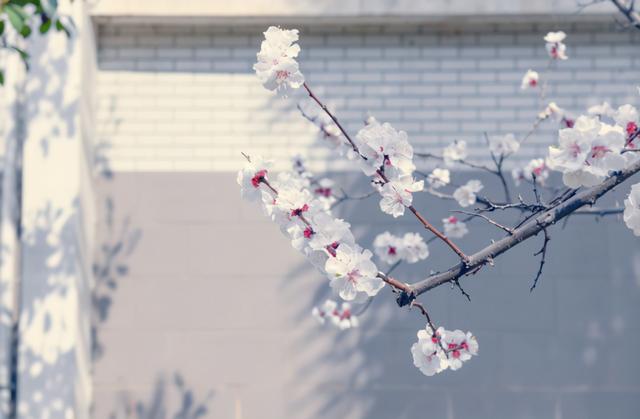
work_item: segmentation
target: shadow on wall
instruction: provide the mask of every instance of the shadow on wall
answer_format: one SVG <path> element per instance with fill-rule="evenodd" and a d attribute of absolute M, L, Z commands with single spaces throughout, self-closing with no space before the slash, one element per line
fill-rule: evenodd
<path fill-rule="evenodd" d="M 114 302 L 113 298 L 118 286 L 118 282 L 126 278 L 129 269 L 127 261 L 137 246 L 142 236 L 141 229 L 131 227 L 130 217 L 126 216 L 122 219 L 122 223 L 118 226 L 114 226 L 114 203 L 112 197 L 106 197 L 104 208 L 104 231 L 101 236 L 105 239 L 97 250 L 93 266 L 94 279 L 95 283 L 91 292 L 92 308 L 92 325 L 91 329 L 92 343 L 92 352 L 94 360 L 100 357 L 105 349 L 100 341 L 99 326 L 107 320 L 111 308 Z"/>
<path fill-rule="evenodd" d="M 116 410 L 110 415 L 110 419 L 197 419 L 205 416 L 208 412 L 208 406 L 214 396 L 213 392 L 209 392 L 204 398 L 198 399 L 194 391 L 189 388 L 182 377 L 179 373 L 174 373 L 171 382 L 168 386 L 164 377 L 159 377 L 156 381 L 155 385 L 151 392 L 147 401 L 135 400 L 125 393 L 121 394 Z M 177 397 L 179 401 L 174 412 L 168 412 L 167 403 L 167 399 Z"/>
<path fill-rule="evenodd" d="M 383 289 L 360 319 L 361 328 L 344 332 L 316 324 L 310 313 L 311 307 L 333 296 L 323 276 L 304 263 L 292 270 L 281 282 L 282 301 L 296 302 L 296 310 L 290 312 L 294 338 L 289 349 L 292 371 L 287 383 L 287 418 L 416 418 L 428 412 L 430 417 L 521 418 L 556 417 L 570 418 L 603 417 L 611 406 L 617 406 L 617 418 L 631 418 L 640 406 L 637 400 L 640 368 L 637 363 L 620 365 L 621 350 L 610 343 L 636 333 L 640 299 L 640 253 L 636 239 L 615 216 L 599 220 L 575 215 L 565 226 L 551 228 L 550 253 L 537 289 L 528 292 L 539 264 L 539 258 L 531 256 L 542 244 L 542 236 L 529 240 L 496 260 L 496 264 L 461 282 L 472 297 L 469 303 L 456 288 L 442 286 L 418 298 L 427 306 L 436 324 L 452 329 L 472 330 L 479 340 L 481 353 L 458 371 L 448 371 L 433 377 L 425 377 L 414 367 L 409 349 L 426 322 L 418 312 L 396 306 L 390 287 Z M 420 230 L 415 220 L 407 216 L 395 221 L 378 210 L 376 197 L 366 202 L 350 202 L 341 207 L 338 215 L 351 222 L 360 244 L 370 248 L 375 235 L 387 230 L 397 234 Z M 429 244 L 431 254 L 425 262 L 401 267 L 393 275 L 407 283 L 419 280 L 435 270 L 448 268 L 457 261 L 439 241 Z M 480 220 L 469 222 L 470 235 L 458 243 L 468 252 L 475 252 L 504 233 Z M 417 208 L 429 208 L 429 214 L 436 222 L 448 215 L 453 205 L 422 195 L 416 201 Z M 628 187 L 625 183 L 615 195 L 602 202 L 602 206 L 614 206 Z M 495 214 L 497 221 L 506 223 L 519 215 Z M 492 184 L 484 176 L 466 173 L 456 176 L 481 179 L 485 185 Z M 349 191 L 364 191 L 367 186 L 361 182 L 347 187 Z M 499 190 L 488 190 L 485 194 L 496 199 L 501 196 Z M 530 189 L 523 185 L 519 190 L 528 201 Z M 640 339 L 631 337 L 635 344 L 640 344 Z M 351 184 L 341 179 L 342 186 Z"/>

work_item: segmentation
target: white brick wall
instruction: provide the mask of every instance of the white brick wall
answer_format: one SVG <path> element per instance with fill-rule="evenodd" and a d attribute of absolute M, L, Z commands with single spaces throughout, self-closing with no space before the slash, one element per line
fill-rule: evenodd
<path fill-rule="evenodd" d="M 110 24 L 99 27 L 98 139 L 111 145 L 108 155 L 115 170 L 153 171 L 178 170 L 234 170 L 241 151 L 278 158 L 302 151 L 319 163 L 330 154 L 313 142 L 314 128 L 299 116 L 294 106 L 302 95 L 282 100 L 261 87 L 251 71 L 263 26 L 171 26 Z M 416 149 L 436 150 L 454 139 L 466 139 L 477 149 L 485 148 L 481 134 L 526 133 L 539 109 L 535 93 L 519 91 L 520 78 L 528 68 L 543 69 L 548 61 L 541 37 L 552 27 L 540 25 L 486 25 L 459 26 L 401 26 L 301 27 L 301 65 L 310 85 L 333 106 L 350 131 L 355 133 L 368 113 L 407 131 Z M 637 99 L 635 86 L 639 83 L 638 33 L 617 30 L 610 25 L 579 23 L 558 26 L 568 32 L 569 61 L 560 63 L 553 76 L 548 98 L 574 113 L 604 98 L 615 104 Z M 549 122 L 521 153 L 522 159 L 543 153 L 544 144 L 552 140 L 554 124 Z"/>

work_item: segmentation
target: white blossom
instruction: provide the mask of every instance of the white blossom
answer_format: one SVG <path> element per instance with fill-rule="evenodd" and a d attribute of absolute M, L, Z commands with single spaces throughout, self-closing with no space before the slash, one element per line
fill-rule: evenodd
<path fill-rule="evenodd" d="M 388 123 L 381 124 L 374 120 L 366 125 L 357 133 L 356 138 L 359 149 L 362 154 L 367 160 L 361 159 L 361 163 L 362 169 L 366 175 L 370 176 L 374 174 L 380 169 L 386 172 L 388 168 L 393 168 L 402 174 L 411 174 L 415 168 L 413 161 L 413 147 L 409 144 L 407 134 L 403 131 L 397 131 Z"/>
<path fill-rule="evenodd" d="M 452 238 L 461 238 L 465 236 L 468 232 L 466 224 L 454 216 L 451 216 L 442 220 L 444 229 L 444 233 L 447 237 Z"/>
<path fill-rule="evenodd" d="M 432 171 L 432 173 L 428 175 L 427 180 L 433 189 L 437 189 L 444 186 L 448 185 L 450 182 L 450 170 L 446 169 L 437 168 Z"/>
<path fill-rule="evenodd" d="M 403 175 L 386 183 L 380 189 L 380 193 L 382 197 L 380 203 L 380 207 L 382 211 L 396 218 L 401 216 L 405 213 L 405 208 L 412 204 L 412 193 L 423 190 L 424 184 L 422 180 L 416 182 L 411 175 Z"/>
<path fill-rule="evenodd" d="M 521 89 L 524 90 L 529 88 L 533 88 L 537 87 L 539 79 L 539 74 L 535 71 L 529 69 L 525 74 L 522 80 L 521 85 Z"/>
<path fill-rule="evenodd" d="M 495 136 L 490 138 L 489 143 L 489 147 L 491 152 L 496 156 L 506 156 L 514 153 L 518 151 L 520 147 L 520 144 L 512 133 L 510 133 L 503 136 Z"/>
<path fill-rule="evenodd" d="M 456 330 L 452 331 L 444 330 L 441 335 L 441 342 L 448 354 L 447 362 L 449 369 L 456 370 L 462 367 L 463 363 L 469 360 L 478 353 L 478 344 L 476 338 L 469 332 L 465 333 L 460 330 Z"/>
<path fill-rule="evenodd" d="M 443 158 L 446 165 L 449 166 L 453 165 L 457 161 L 466 159 L 468 155 L 467 145 L 465 141 L 461 140 L 462 141 L 456 141 L 448 146 L 443 150 Z"/>
<path fill-rule="evenodd" d="M 311 219 L 313 230 L 310 234 L 309 247 L 314 250 L 322 250 L 330 246 L 338 244 L 341 245 L 355 245 L 355 240 L 350 229 L 350 224 L 341 219 L 333 218 L 329 213 L 320 212 Z"/>
<path fill-rule="evenodd" d="M 332 316 L 337 309 L 337 304 L 335 301 L 328 299 L 319 307 L 313 307 L 312 312 L 313 317 L 317 319 L 320 324 L 325 324 L 326 320 Z"/>
<path fill-rule="evenodd" d="M 540 158 L 530 160 L 524 168 L 514 168 L 512 171 L 512 176 L 516 185 L 519 185 L 521 181 L 526 180 L 532 182 L 534 174 L 537 182 L 544 185 L 550 174 L 549 169 L 544 159 Z"/>
<path fill-rule="evenodd" d="M 628 228 L 630 228 L 636 236 L 640 236 L 640 183 L 632 185 L 630 193 L 624 202 L 625 207 L 624 211 L 623 216 L 624 221 Z"/>
<path fill-rule="evenodd" d="M 640 145 L 640 136 L 638 136 L 632 140 L 632 138 L 640 127 L 640 115 L 636 108 L 628 104 L 620 107 L 614 113 L 613 117 L 617 125 L 621 126 L 625 131 L 627 139 L 626 146 L 629 148 L 638 148 Z M 634 155 L 637 153 L 626 153 L 629 154 Z M 631 160 L 635 160 L 635 157 Z"/>
<path fill-rule="evenodd" d="M 478 180 L 470 180 L 464 185 L 459 187 L 454 191 L 453 196 L 456 200 L 460 206 L 465 207 L 472 206 L 476 201 L 478 192 L 483 189 L 482 183 Z"/>
<path fill-rule="evenodd" d="M 587 111 L 588 115 L 595 116 L 600 116 L 613 117 L 615 111 L 608 102 L 604 101 L 602 104 L 590 106 Z"/>
<path fill-rule="evenodd" d="M 568 58 L 566 54 L 566 45 L 562 41 L 566 38 L 566 34 L 561 31 L 557 32 L 550 32 L 546 35 L 544 39 L 546 42 L 546 48 L 550 57 L 554 59 L 566 60 Z"/>
<path fill-rule="evenodd" d="M 456 370 L 462 367 L 463 363 L 471 359 L 471 357 L 478 354 L 478 344 L 476 338 L 469 332 L 465 333 L 459 330 L 451 331 L 445 329 L 441 327 L 434 333 L 428 325 L 425 329 L 420 330 L 417 334 L 418 342 L 414 343 L 411 348 L 414 364 L 422 373 L 428 376 L 434 375 L 448 368 L 452 370 Z"/>
<path fill-rule="evenodd" d="M 259 79 L 265 87 L 270 90 L 277 90 L 284 93 L 289 88 L 298 88 L 304 84 L 304 77 L 300 71 L 298 63 L 295 59 L 298 55 L 300 51 L 300 46 L 294 42 L 298 42 L 298 30 L 285 30 L 271 25 L 264 33 L 265 38 L 262 42 L 260 51 L 257 54 L 257 62 L 253 67 Z"/>
<path fill-rule="evenodd" d="M 580 116 L 575 122 L 574 127 L 562 129 L 559 133 L 559 146 L 549 146 L 548 164 L 551 169 L 563 172 L 563 181 L 566 186 L 573 188 L 581 186 L 593 186 L 600 182 L 613 170 L 619 170 L 625 166 L 625 158 L 619 154 L 624 145 L 624 135 L 621 128 L 602 123 L 597 117 Z"/>
<path fill-rule="evenodd" d="M 377 277 L 378 271 L 375 265 L 371 260 L 372 253 L 368 250 L 363 250 L 356 246 L 352 246 L 341 244 L 335 251 L 335 256 L 327 259 L 325 269 L 330 279 L 330 285 L 344 300 L 349 301 L 354 300 L 359 292 L 364 292 L 369 296 L 375 296 L 384 285 L 383 281 Z"/>
<path fill-rule="evenodd" d="M 564 117 L 565 113 L 566 113 L 564 109 L 560 108 L 555 102 L 550 102 L 542 112 L 538 116 L 539 119 L 546 119 L 553 116 L 555 119 L 560 120 Z"/>
<path fill-rule="evenodd" d="M 332 179 L 326 178 L 322 178 L 316 182 L 313 189 L 313 193 L 315 197 L 323 206 L 325 210 L 330 210 L 332 205 L 336 202 L 336 198 L 334 193 L 334 189 L 335 183 Z"/>
<path fill-rule="evenodd" d="M 357 327 L 359 323 L 357 317 L 352 314 L 351 304 L 343 302 L 339 309 L 337 302 L 328 298 L 321 306 L 313 308 L 312 315 L 317 319 L 320 324 L 325 324 L 327 321 L 341 330 L 345 330 L 353 327 Z"/>
<path fill-rule="evenodd" d="M 262 190 L 261 186 L 266 177 L 271 166 L 271 161 L 268 161 L 259 156 L 253 156 L 250 162 L 246 163 L 243 169 L 238 172 L 237 177 L 237 182 L 241 189 L 241 197 L 250 201 L 255 201 L 262 196 Z"/>
<path fill-rule="evenodd" d="M 433 333 L 431 329 L 427 326 L 426 330 L 422 329 L 417 333 L 418 341 L 412 345 L 411 350 L 414 364 L 421 372 L 427 376 L 432 376 L 446 369 L 447 365 L 446 356 L 438 344 L 439 335 Z M 444 330 L 440 327 L 436 333 L 442 333 Z"/>
<path fill-rule="evenodd" d="M 402 239 L 402 244 L 400 250 L 402 259 L 408 263 L 412 264 L 425 259 L 429 256 L 428 246 L 420 235 L 416 233 L 406 233 Z"/>
<path fill-rule="evenodd" d="M 402 245 L 402 240 L 389 232 L 380 233 L 373 241 L 374 251 L 380 260 L 390 265 L 398 262 L 401 258 Z"/>

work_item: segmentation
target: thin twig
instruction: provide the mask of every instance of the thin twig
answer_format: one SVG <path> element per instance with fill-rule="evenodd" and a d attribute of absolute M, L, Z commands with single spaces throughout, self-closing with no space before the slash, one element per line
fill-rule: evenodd
<path fill-rule="evenodd" d="M 549 240 L 550 242 L 550 237 L 545 227 L 543 226 L 542 231 L 544 235 L 544 239 L 543 244 L 541 248 L 538 252 L 534 253 L 534 256 L 541 255 L 539 267 L 532 285 L 530 288 L 531 293 L 536 287 L 539 279 L 540 279 L 544 266 L 546 262 L 546 256 Z"/>
<path fill-rule="evenodd" d="M 455 213 L 459 213 L 471 216 L 472 217 L 478 217 L 483 219 L 489 223 L 508 233 L 509 235 L 513 235 L 513 229 L 512 229 L 501 224 L 482 214 L 461 210 L 452 210 L 451 212 Z"/>

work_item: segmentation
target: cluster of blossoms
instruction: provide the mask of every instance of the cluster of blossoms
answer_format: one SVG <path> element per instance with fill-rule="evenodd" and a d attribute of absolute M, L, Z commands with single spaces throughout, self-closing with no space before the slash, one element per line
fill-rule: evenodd
<path fill-rule="evenodd" d="M 497 136 L 493 137 L 489 140 L 489 144 L 490 152 L 495 156 L 501 157 L 505 157 L 515 153 L 519 150 L 520 144 L 512 133 L 510 133 L 503 136 Z"/>
<path fill-rule="evenodd" d="M 418 192 L 424 189 L 424 182 L 414 180 L 413 173 L 415 167 L 413 160 L 413 147 L 409 144 L 406 132 L 397 130 L 387 123 L 380 123 L 371 117 L 365 126 L 357 133 L 355 142 L 360 154 L 358 163 L 365 174 L 373 177 L 373 183 L 377 188 L 381 196 L 380 207 L 382 211 L 395 217 L 403 216 L 406 208 L 412 205 L 414 192 Z"/>
<path fill-rule="evenodd" d="M 327 299 L 321 306 L 312 308 L 312 316 L 317 319 L 319 323 L 324 325 L 328 322 L 341 330 L 350 329 L 359 325 L 358 319 L 351 311 L 351 304 L 347 302 L 342 302 L 340 308 L 335 300 Z"/>
<path fill-rule="evenodd" d="M 310 192 L 310 178 L 295 172 L 282 172 L 274 179 L 268 179 L 269 163 L 260 158 L 254 158 L 238 174 L 237 181 L 241 188 L 241 195 L 250 200 L 260 200 L 266 215 L 279 225 L 281 231 L 291 239 L 292 246 L 306 256 L 313 265 L 326 274 L 330 281 L 330 286 L 345 301 L 362 301 L 377 294 L 385 284 L 378 276 L 376 265 L 371 261 L 372 253 L 358 246 L 351 231 L 349 223 L 333 216 L 323 201 Z"/>
<path fill-rule="evenodd" d="M 445 186 L 450 183 L 450 172 L 448 169 L 436 168 L 428 175 L 427 180 L 432 189 L 437 189 Z"/>
<path fill-rule="evenodd" d="M 264 33 L 265 38 L 262 42 L 260 51 L 257 55 L 257 62 L 253 67 L 259 79 L 265 88 L 278 91 L 280 93 L 285 93 L 290 88 L 296 89 L 303 85 L 304 81 L 304 76 L 300 71 L 296 58 L 300 51 L 300 46 L 296 44 L 299 38 L 298 30 L 283 30 L 277 27 L 271 26 Z"/>
<path fill-rule="evenodd" d="M 402 237 L 396 236 L 388 232 L 384 232 L 376 237 L 373 243 L 374 251 L 380 260 L 390 265 L 402 261 L 412 264 L 425 259 L 429 256 L 428 246 L 420 235 L 416 233 L 407 233 Z"/>
<path fill-rule="evenodd" d="M 550 171 L 544 159 L 540 158 L 530 160 L 523 168 L 514 168 L 511 173 L 515 184 L 518 185 L 523 181 L 533 182 L 534 175 L 537 182 L 544 185 L 549 177 Z"/>
<path fill-rule="evenodd" d="M 453 166 L 455 162 L 458 162 L 467 158 L 468 154 L 467 145 L 465 141 L 461 140 L 462 141 L 455 141 L 450 145 L 443 149 L 443 158 L 445 165 L 449 166 Z"/>
<path fill-rule="evenodd" d="M 628 159 L 620 153 L 627 145 L 627 134 L 622 126 L 617 125 L 618 119 L 614 117 L 616 125 L 611 125 L 603 122 L 597 117 L 581 116 L 576 119 L 574 127 L 561 129 L 559 133 L 559 145 L 549 147 L 547 163 L 550 168 L 563 173 L 563 181 L 566 186 L 573 188 L 584 186 L 593 186 L 601 182 L 610 172 L 623 169 L 626 164 L 634 160 L 638 156 L 632 156 Z M 626 110 L 621 108 L 622 112 Z"/>
<path fill-rule="evenodd" d="M 412 345 L 411 352 L 413 357 L 414 365 L 424 374 L 428 376 L 432 376 L 447 369 L 456 370 L 462 367 L 463 363 L 471 359 L 471 357 L 478 354 L 478 344 L 476 338 L 469 332 L 465 333 L 459 330 L 450 331 L 440 327 L 435 332 L 428 326 L 417 333 L 418 341 Z"/>

